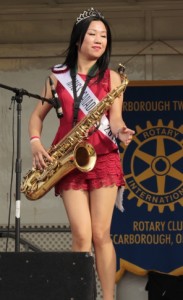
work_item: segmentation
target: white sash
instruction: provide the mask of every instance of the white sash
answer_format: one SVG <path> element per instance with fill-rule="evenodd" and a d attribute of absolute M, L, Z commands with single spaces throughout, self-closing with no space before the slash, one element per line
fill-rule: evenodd
<path fill-rule="evenodd" d="M 98 98 L 94 94 L 89 87 L 87 87 L 83 95 L 80 105 L 80 109 L 84 114 L 85 115 L 96 106 L 99 102 Z M 55 72 L 54 74 L 57 79 L 65 88 L 69 93 L 74 100 L 73 92 L 72 81 L 70 74 L 70 70 L 66 71 L 67 72 L 56 74 Z M 116 144 L 116 140 L 112 133 L 110 128 L 109 121 L 105 115 L 103 115 L 100 122 L 100 125 L 98 129 L 101 132 L 114 143 Z M 82 88 L 84 84 L 84 82 L 82 78 L 77 74 L 76 79 L 76 90 L 78 94 Z"/>

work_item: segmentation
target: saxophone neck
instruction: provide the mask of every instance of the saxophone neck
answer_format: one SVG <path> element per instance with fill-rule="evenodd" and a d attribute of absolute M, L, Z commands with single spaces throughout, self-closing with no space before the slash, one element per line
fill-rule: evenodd
<path fill-rule="evenodd" d="M 119 97 L 119 95 L 123 92 L 125 92 L 127 86 L 129 82 L 129 81 L 126 75 L 124 73 L 123 79 L 120 85 L 113 90 L 112 89 L 111 96 L 113 98 Z"/>
<path fill-rule="evenodd" d="M 122 81 L 123 90 L 124 92 L 126 88 L 129 82 L 129 81 L 126 74 L 124 74 Z"/>

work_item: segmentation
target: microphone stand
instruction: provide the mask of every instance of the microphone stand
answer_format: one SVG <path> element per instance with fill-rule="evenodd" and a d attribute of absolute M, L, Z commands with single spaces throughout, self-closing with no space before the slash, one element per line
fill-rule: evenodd
<path fill-rule="evenodd" d="M 16 95 L 12 96 L 11 101 L 16 101 L 17 103 L 17 154 L 15 171 L 16 173 L 16 197 L 15 218 L 15 250 L 16 252 L 20 252 L 20 216 L 21 196 L 21 188 L 20 190 L 21 182 L 22 163 L 21 154 L 21 117 L 22 105 L 23 97 L 24 95 L 30 97 L 36 98 L 37 99 L 42 100 L 42 103 L 47 102 L 52 105 L 54 106 L 54 99 L 47 99 L 42 97 L 38 95 L 32 94 L 23 89 L 19 89 L 10 87 L 2 84 L 0 84 L 0 87 L 11 91 L 15 93 L 15 94 Z"/>

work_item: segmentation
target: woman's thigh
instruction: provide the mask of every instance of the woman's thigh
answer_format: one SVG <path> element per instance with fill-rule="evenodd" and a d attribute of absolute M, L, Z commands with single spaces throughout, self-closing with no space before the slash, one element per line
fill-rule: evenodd
<path fill-rule="evenodd" d="M 91 210 L 92 226 L 93 230 L 100 232 L 107 232 L 109 235 L 111 223 L 114 206 L 116 200 L 117 192 L 118 189 L 117 186 L 107 186 L 109 187 L 104 187 L 99 189 L 93 190 L 91 193 L 90 204 Z"/>
<path fill-rule="evenodd" d="M 89 203 L 89 198 L 88 193 L 87 191 L 79 190 L 65 190 L 62 192 L 62 196 L 64 204 L 67 214 L 71 228 L 73 234 L 80 235 L 87 235 L 90 239 L 91 237 L 91 219 Z"/>

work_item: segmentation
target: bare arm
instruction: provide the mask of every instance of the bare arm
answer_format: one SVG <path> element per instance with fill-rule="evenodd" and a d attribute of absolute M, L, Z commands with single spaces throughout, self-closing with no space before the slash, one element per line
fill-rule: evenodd
<path fill-rule="evenodd" d="M 45 167 L 46 165 L 44 159 L 45 158 L 51 161 L 51 157 L 50 157 L 42 144 L 40 140 L 43 126 L 43 122 L 46 116 L 51 109 L 52 107 L 49 103 L 45 102 L 43 104 L 39 101 L 32 113 L 29 121 L 29 125 L 28 127 L 30 139 L 31 148 L 33 159 L 33 167 L 41 169 Z M 51 89 L 49 83 L 50 82 L 47 82 L 46 87 L 46 91 L 45 93 L 45 88 L 43 89 L 42 96 L 46 98 L 51 99 L 52 97 Z M 55 81 L 55 77 L 51 75 L 52 79 Z M 38 137 L 39 138 L 34 138 L 34 137 Z M 56 82 L 55 82 L 55 86 L 56 86 Z"/>
<path fill-rule="evenodd" d="M 122 117 L 123 97 L 123 93 L 117 98 L 116 98 L 110 110 L 110 123 L 111 129 L 113 134 L 121 140 L 126 145 L 128 145 L 132 139 L 133 134 L 135 133 L 134 130 L 132 130 L 126 127 L 126 125 Z M 111 89 L 113 89 L 120 85 L 121 83 L 121 79 L 119 74 L 111 70 Z"/>

